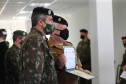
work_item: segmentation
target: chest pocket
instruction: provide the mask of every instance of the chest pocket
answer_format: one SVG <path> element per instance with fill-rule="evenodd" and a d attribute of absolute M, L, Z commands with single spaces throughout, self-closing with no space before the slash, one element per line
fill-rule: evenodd
<path fill-rule="evenodd" d="M 61 54 L 63 54 L 63 50 L 56 47 L 52 47 L 54 48 L 51 48 L 51 53 L 52 53 L 56 63 L 57 61 L 58 63 L 58 59 Z"/>

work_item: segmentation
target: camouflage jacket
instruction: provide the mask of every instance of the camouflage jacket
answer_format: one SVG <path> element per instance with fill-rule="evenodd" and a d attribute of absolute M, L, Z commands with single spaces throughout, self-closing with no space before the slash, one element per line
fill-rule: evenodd
<path fill-rule="evenodd" d="M 62 70 L 57 73 L 58 81 L 59 84 L 78 84 L 78 77 L 72 74 L 68 73 L 65 71 L 65 66 Z M 59 60 L 58 59 L 61 54 L 63 54 L 63 46 L 74 46 L 72 44 L 65 41 L 63 44 L 64 45 L 56 45 L 56 44 L 52 39 L 51 37 L 48 42 L 52 53 L 55 59 L 55 64 L 58 65 Z M 76 68 L 77 68 L 80 67 L 78 68 L 82 67 L 81 63 L 78 56 L 76 54 L 76 64 L 77 64 Z"/>
<path fill-rule="evenodd" d="M 24 42 L 22 46 L 22 56 L 20 62 L 21 63 L 20 66 L 20 72 L 21 70 L 20 79 L 20 84 L 57 84 L 57 77 L 54 66 L 54 59 L 51 53 L 47 43 L 46 37 L 38 30 L 34 28 L 32 28 L 30 33 L 28 35 L 24 41 Z"/>
<path fill-rule="evenodd" d="M 9 48 L 5 56 L 5 65 L 6 79 L 6 84 L 19 84 L 19 60 L 21 56 L 21 54 L 20 56 L 21 51 L 14 43 L 11 48 Z"/>
<path fill-rule="evenodd" d="M 90 66 L 91 64 L 91 59 L 90 46 L 90 41 L 89 38 L 86 42 L 82 41 L 79 42 L 77 48 L 77 52 L 79 57 L 82 64 L 82 68 L 83 66 L 87 67 L 85 66 Z"/>

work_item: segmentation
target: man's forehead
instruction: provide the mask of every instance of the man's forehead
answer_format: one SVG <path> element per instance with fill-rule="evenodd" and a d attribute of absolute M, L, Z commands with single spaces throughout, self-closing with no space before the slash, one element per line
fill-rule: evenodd
<path fill-rule="evenodd" d="M 87 33 L 81 32 L 79 33 L 84 34 L 85 34 Z"/>

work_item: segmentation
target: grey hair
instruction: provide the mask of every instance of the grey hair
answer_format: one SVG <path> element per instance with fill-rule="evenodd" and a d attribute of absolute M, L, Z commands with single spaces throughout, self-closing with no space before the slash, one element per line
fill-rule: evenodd
<path fill-rule="evenodd" d="M 45 21 L 48 15 L 36 13 L 33 13 L 31 18 L 32 26 L 32 27 L 36 26 L 38 21 L 41 19 Z"/>

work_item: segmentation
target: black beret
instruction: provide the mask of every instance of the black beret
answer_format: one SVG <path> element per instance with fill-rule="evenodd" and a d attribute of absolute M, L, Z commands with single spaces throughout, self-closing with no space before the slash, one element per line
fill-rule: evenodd
<path fill-rule="evenodd" d="M 33 9 L 33 13 L 38 13 L 47 15 L 52 16 L 54 15 L 53 11 L 50 9 L 49 9 L 42 7 L 37 7 Z"/>
<path fill-rule="evenodd" d="M 68 22 L 63 18 L 59 16 L 55 15 L 53 17 L 53 22 L 59 23 L 67 26 L 68 28 Z"/>
<path fill-rule="evenodd" d="M 0 29 L 0 31 L 1 31 L 3 36 L 6 36 L 7 35 L 7 31 L 4 29 Z"/>
<path fill-rule="evenodd" d="M 27 36 L 27 33 L 23 31 L 19 30 L 17 30 L 13 32 L 13 35 L 18 35 L 23 36 Z"/>
<path fill-rule="evenodd" d="M 126 39 L 126 36 L 125 36 L 121 38 L 123 39 L 122 40 Z"/>
<path fill-rule="evenodd" d="M 87 34 L 89 32 L 85 29 L 81 29 L 80 32 L 83 32 Z"/>

